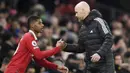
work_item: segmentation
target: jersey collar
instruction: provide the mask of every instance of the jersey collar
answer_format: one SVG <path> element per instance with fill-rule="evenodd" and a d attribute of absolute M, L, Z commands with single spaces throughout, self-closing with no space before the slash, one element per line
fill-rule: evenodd
<path fill-rule="evenodd" d="M 32 30 L 29 30 L 29 31 L 34 37 L 36 41 L 37 39 L 37 38 L 35 34 Z"/>

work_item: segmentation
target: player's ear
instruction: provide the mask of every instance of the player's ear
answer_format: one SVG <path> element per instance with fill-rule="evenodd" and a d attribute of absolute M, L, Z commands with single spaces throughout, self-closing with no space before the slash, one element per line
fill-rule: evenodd
<path fill-rule="evenodd" d="M 33 23 L 29 25 L 31 26 L 29 27 L 34 28 L 34 24 Z"/>

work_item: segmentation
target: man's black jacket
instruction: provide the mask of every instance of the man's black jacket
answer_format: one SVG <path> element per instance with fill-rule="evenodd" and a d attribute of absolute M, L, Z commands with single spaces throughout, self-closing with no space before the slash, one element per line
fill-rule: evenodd
<path fill-rule="evenodd" d="M 99 62 L 103 63 L 101 62 L 108 63 L 112 63 L 113 66 L 113 57 L 112 53 L 111 48 L 113 44 L 112 34 L 111 33 L 109 29 L 108 25 L 105 20 L 102 19 L 102 15 L 98 12 L 100 11 L 94 10 L 93 9 L 90 13 L 82 22 L 83 23 L 79 31 L 79 32 L 78 36 L 79 40 L 77 44 L 67 44 L 66 48 L 63 50 L 67 52 L 80 53 L 86 53 L 85 60 L 86 61 L 91 61 L 91 57 L 94 53 L 98 53 L 101 57 L 100 61 L 98 62 L 101 63 Z"/>

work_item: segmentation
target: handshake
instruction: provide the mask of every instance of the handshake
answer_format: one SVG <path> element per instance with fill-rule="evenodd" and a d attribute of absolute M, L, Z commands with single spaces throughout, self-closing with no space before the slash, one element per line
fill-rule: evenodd
<path fill-rule="evenodd" d="M 58 42 L 57 40 L 56 47 L 61 47 L 59 48 L 64 49 L 67 45 L 68 44 L 64 42 L 66 41 L 63 41 L 61 38 Z"/>
<path fill-rule="evenodd" d="M 56 47 L 62 48 L 60 49 L 64 49 L 67 45 L 68 44 L 64 42 L 66 41 L 63 41 L 61 38 L 58 42 L 57 40 Z M 64 66 L 58 66 L 57 70 L 62 73 L 68 73 L 68 68 Z"/>

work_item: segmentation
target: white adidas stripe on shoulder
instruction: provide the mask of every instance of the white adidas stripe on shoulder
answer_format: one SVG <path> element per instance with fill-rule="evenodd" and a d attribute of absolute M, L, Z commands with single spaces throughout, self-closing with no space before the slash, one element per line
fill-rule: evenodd
<path fill-rule="evenodd" d="M 102 19 L 98 17 L 94 19 L 94 20 L 98 21 L 101 25 L 104 32 L 106 34 L 109 32 L 103 20 L 104 19 Z"/>

